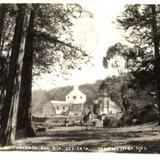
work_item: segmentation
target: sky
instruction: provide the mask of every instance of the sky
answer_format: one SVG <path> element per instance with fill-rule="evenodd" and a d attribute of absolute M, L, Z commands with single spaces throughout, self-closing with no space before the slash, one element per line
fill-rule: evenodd
<path fill-rule="evenodd" d="M 34 82 L 33 86 L 33 90 L 38 89 L 43 89 L 48 90 L 52 88 L 57 87 L 69 85 L 78 85 L 86 83 L 93 83 L 97 80 L 99 79 L 103 79 L 109 76 L 117 74 L 117 72 L 113 69 L 104 69 L 102 62 L 103 58 L 106 54 L 108 47 L 118 42 L 125 42 L 125 40 L 123 36 L 123 32 L 121 30 L 117 29 L 117 25 L 112 22 L 116 21 L 116 17 L 123 11 L 124 7 L 124 3 L 109 3 L 105 4 L 101 3 L 100 4 L 98 0 L 93 0 L 91 4 L 89 1 L 85 1 L 85 3 L 80 3 L 83 7 L 93 13 L 93 18 L 83 18 L 76 21 L 74 26 L 73 27 L 73 33 L 75 41 L 75 42 L 79 43 L 82 47 L 82 49 L 85 49 L 92 57 L 91 63 L 86 65 L 83 65 L 81 70 L 75 69 L 71 71 L 68 77 L 68 80 L 64 79 L 60 77 L 55 78 L 52 73 L 43 75 L 43 76 Z"/>

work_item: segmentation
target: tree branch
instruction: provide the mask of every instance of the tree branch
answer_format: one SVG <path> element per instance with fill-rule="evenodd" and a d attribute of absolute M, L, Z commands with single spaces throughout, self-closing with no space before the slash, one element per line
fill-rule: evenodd
<path fill-rule="evenodd" d="M 48 41 L 52 43 L 58 43 L 68 47 L 72 49 L 76 50 L 80 52 L 86 52 L 76 47 L 71 45 L 71 44 L 63 42 L 64 41 L 58 40 L 58 38 L 54 36 L 49 33 L 37 30 L 35 30 L 33 35 L 36 37 L 41 38 L 43 38 Z"/>

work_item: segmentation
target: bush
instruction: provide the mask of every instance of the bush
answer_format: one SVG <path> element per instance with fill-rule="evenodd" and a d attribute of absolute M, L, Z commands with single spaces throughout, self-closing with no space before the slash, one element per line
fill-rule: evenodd
<path fill-rule="evenodd" d="M 142 124 L 151 122 L 156 121 L 158 120 L 159 116 L 157 109 L 153 106 L 155 105 L 149 104 L 140 109 L 134 112 L 134 111 L 124 114 L 122 118 L 121 117 L 121 122 L 122 126 L 127 125 L 129 125 Z"/>
<path fill-rule="evenodd" d="M 110 125 L 110 121 L 111 121 L 107 116 L 103 121 L 103 125 L 104 127 L 108 127 Z"/>
<path fill-rule="evenodd" d="M 106 127 L 119 127 L 120 125 L 120 120 L 116 118 L 111 119 L 107 117 L 103 120 L 103 126 Z"/>

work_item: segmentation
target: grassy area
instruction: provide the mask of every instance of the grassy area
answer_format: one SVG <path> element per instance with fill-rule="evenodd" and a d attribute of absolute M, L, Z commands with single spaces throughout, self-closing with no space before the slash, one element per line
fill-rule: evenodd
<path fill-rule="evenodd" d="M 8 150 L 32 150 L 55 151 L 81 151 L 86 152 L 84 151 L 91 152 L 95 151 L 102 152 L 131 152 L 140 153 L 138 152 L 145 153 L 160 153 L 160 127 L 155 123 L 150 123 L 148 124 L 129 127 L 113 128 L 88 128 L 88 127 L 81 129 L 74 129 L 74 128 L 62 131 L 63 130 L 51 131 L 46 133 L 46 135 L 32 138 L 28 138 L 19 140 L 17 140 L 15 146 L 10 146 L 6 148 L 0 148 L 4 150 L 10 149 Z"/>

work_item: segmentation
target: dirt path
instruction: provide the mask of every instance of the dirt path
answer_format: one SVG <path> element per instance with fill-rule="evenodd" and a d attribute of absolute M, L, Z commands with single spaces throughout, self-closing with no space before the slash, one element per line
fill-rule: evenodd
<path fill-rule="evenodd" d="M 48 132 L 46 136 L 42 136 L 31 138 L 22 139 L 17 141 L 15 145 L 7 148 L 3 148 L 3 150 L 7 149 L 14 150 L 32 150 L 55 151 L 85 151 L 90 152 L 95 151 L 106 152 L 110 151 L 111 152 L 131 152 L 154 153 L 160 153 L 160 127 L 155 124 L 157 123 L 148 124 L 141 126 L 126 127 L 118 128 L 86 128 L 82 130 L 74 129 L 63 131 L 52 131 Z"/>

